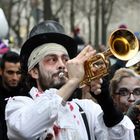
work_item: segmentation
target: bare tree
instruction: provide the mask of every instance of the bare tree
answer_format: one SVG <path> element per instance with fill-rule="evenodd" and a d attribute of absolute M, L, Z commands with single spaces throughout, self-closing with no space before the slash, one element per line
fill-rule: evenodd
<path fill-rule="evenodd" d="M 99 19 L 100 15 L 99 17 L 100 11 L 100 1 L 98 0 L 96 0 L 96 8 L 95 21 L 95 45 L 94 45 L 96 49 L 97 50 L 98 50 L 99 42 Z"/>
<path fill-rule="evenodd" d="M 65 5 L 66 1 L 64 0 L 58 1 L 54 0 L 56 1 L 50 0 L 43 0 L 44 9 L 43 7 L 44 15 L 44 20 L 53 19 L 53 20 L 57 20 L 58 22 L 59 19 L 59 15 L 58 17 L 59 14 L 63 9 Z M 54 7 L 52 6 L 55 5 Z"/>
<path fill-rule="evenodd" d="M 74 5 L 74 3 L 75 5 L 74 0 L 70 0 L 70 19 L 71 31 L 73 31 L 75 26 L 75 18 Z"/>
<path fill-rule="evenodd" d="M 17 45 L 20 46 L 22 42 L 21 31 L 21 19 L 24 18 L 20 16 L 22 16 L 22 13 L 26 6 L 27 1 L 26 0 L 22 1 L 18 0 L 9 0 L 11 1 L 5 0 L 6 1 L 2 1 L 3 7 L 4 10 L 7 18 L 10 29 L 9 33 L 9 37 L 11 36 L 10 31 L 12 31 L 12 37 L 13 35 L 17 37 L 14 38 L 17 38 Z"/>
<path fill-rule="evenodd" d="M 38 0 L 30 0 L 30 4 L 31 8 L 30 16 L 33 16 L 35 23 L 36 24 L 38 24 L 43 18 L 44 20 L 43 13 L 42 9 L 39 8 L 39 4 L 40 4 Z M 28 13 L 28 12 L 27 11 L 27 13 Z M 26 16 L 26 18 L 27 18 L 27 17 Z"/>
<path fill-rule="evenodd" d="M 44 9 L 43 7 L 44 11 L 44 17 L 45 21 L 47 19 L 52 19 L 53 17 L 52 6 L 51 8 L 52 5 L 51 0 L 43 0 Z"/>
<path fill-rule="evenodd" d="M 98 49 L 97 47 L 99 43 L 100 42 L 105 45 L 106 45 L 106 39 L 108 28 L 108 26 L 110 22 L 110 20 L 113 10 L 119 10 L 117 9 L 124 11 L 125 8 L 132 5 L 134 6 L 139 4 L 140 0 L 126 0 L 122 2 L 123 4 L 116 9 L 116 7 L 113 8 L 114 4 L 118 2 L 119 1 L 113 0 L 60 0 L 29 0 L 31 1 L 25 0 L 0 0 L 0 5 L 2 9 L 3 9 L 7 19 L 10 28 L 10 32 L 9 37 L 11 33 L 12 33 L 19 43 L 20 44 L 22 38 L 27 36 L 23 36 L 23 32 L 24 30 L 24 34 L 29 32 L 30 25 L 36 24 L 36 23 L 40 22 L 40 18 L 42 20 L 50 19 L 57 20 L 64 23 L 63 24 L 67 29 L 69 28 L 71 32 L 74 28 L 76 26 L 83 24 L 82 26 L 85 32 L 86 40 L 87 38 L 86 42 L 93 43 L 96 47 L 96 49 Z M 35 22 L 32 22 L 32 17 L 33 17 Z M 118 11 L 118 15 L 115 13 L 118 17 L 119 16 L 119 12 Z M 101 36 L 101 41 L 100 38 L 100 34 Z M 29 2 L 34 2 L 34 5 L 33 3 Z M 94 36 L 94 38 L 91 37 Z M 83 21 L 85 22 L 80 22 Z"/>
<path fill-rule="evenodd" d="M 12 18 L 12 12 L 13 8 L 16 4 L 17 2 L 13 0 L 7 1 L 9 0 L 2 0 L 0 1 L 1 5 L 2 9 L 3 9 L 7 19 L 9 27 L 11 27 L 11 26 L 12 22 L 11 24 Z M 10 36 L 10 32 L 9 31 L 8 36 Z"/>
<path fill-rule="evenodd" d="M 82 0 L 84 1 L 80 0 L 77 0 L 77 2 L 76 9 L 80 11 L 81 11 L 81 12 L 85 18 L 87 18 L 88 27 L 87 25 L 88 34 L 88 41 L 87 42 L 92 44 L 93 42 L 92 35 L 92 31 L 93 27 L 94 27 L 92 23 L 93 23 L 92 20 L 92 19 L 95 14 L 95 0 L 87 0 L 89 1 Z"/>
<path fill-rule="evenodd" d="M 100 42 L 104 45 L 106 45 L 107 32 L 107 28 L 112 14 L 113 6 L 116 0 L 102 0 L 101 6 L 102 12 L 101 14 L 102 18 L 102 24 L 101 24 L 102 26 L 101 30 L 102 28 L 102 36 L 101 34 L 102 38 L 102 42 Z"/>

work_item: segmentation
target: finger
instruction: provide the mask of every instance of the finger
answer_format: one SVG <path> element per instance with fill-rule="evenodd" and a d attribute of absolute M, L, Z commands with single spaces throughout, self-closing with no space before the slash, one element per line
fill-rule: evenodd
<path fill-rule="evenodd" d="M 101 89 L 101 85 L 100 84 L 96 84 L 96 85 L 91 86 L 91 92 L 95 92 L 96 90 Z"/>
<path fill-rule="evenodd" d="M 99 80 L 100 84 L 104 83 L 103 82 L 103 79 L 101 77 Z"/>
<path fill-rule="evenodd" d="M 89 52 L 85 54 L 85 55 L 80 58 L 84 60 L 84 61 L 89 59 L 94 56 L 95 56 L 96 52 L 96 50 L 93 50 Z"/>
<path fill-rule="evenodd" d="M 89 50 L 89 46 L 87 46 L 76 56 L 79 57 L 84 56 L 88 51 Z"/>
<path fill-rule="evenodd" d="M 92 46 L 88 45 L 77 55 L 77 57 L 81 57 L 80 58 L 84 56 L 84 57 L 90 55 L 88 54 L 92 53 L 92 51 L 96 52 L 97 51 L 93 49 Z"/>
<path fill-rule="evenodd" d="M 96 79 L 91 81 L 90 85 L 92 86 L 90 87 L 97 85 L 97 84 L 101 85 L 103 82 L 102 78 L 98 79 Z"/>
<path fill-rule="evenodd" d="M 95 95 L 99 95 L 101 93 L 101 89 L 98 89 L 95 91 L 94 92 Z"/>
<path fill-rule="evenodd" d="M 93 46 L 90 45 L 86 45 L 89 46 L 89 51 L 91 51 L 95 50 Z"/>

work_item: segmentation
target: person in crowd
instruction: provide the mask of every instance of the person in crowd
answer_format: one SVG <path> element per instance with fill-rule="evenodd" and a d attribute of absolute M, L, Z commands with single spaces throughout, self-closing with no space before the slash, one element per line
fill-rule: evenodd
<path fill-rule="evenodd" d="M 135 140 L 140 140 L 140 99 L 137 101 L 130 107 L 129 108 L 126 114 L 127 114 L 127 117 L 128 115 L 130 119 L 131 119 L 135 126 Z"/>
<path fill-rule="evenodd" d="M 6 99 L 13 96 L 18 95 L 19 91 L 19 85 L 21 77 L 20 66 L 20 56 L 16 52 L 10 51 L 6 53 L 2 56 L 2 57 L 0 65 L 1 76 L 0 77 L 0 118 L 2 129 L 3 133 L 1 133 L 2 136 L 0 138 L 2 140 L 8 140 L 6 132 L 7 134 L 5 119 L 5 106 L 7 102 Z"/>
<path fill-rule="evenodd" d="M 110 87 L 109 85 L 110 92 L 113 98 L 115 104 L 117 108 L 123 112 L 123 113 L 128 115 L 131 119 L 135 125 L 135 134 L 136 140 L 140 139 L 140 123 L 139 119 L 140 113 L 140 108 L 139 108 L 136 106 L 140 104 L 140 77 L 134 70 L 126 68 L 120 68 L 120 69 L 116 71 L 111 81 L 110 82 Z"/>
<path fill-rule="evenodd" d="M 133 132 L 134 126 L 130 119 L 115 108 L 112 99 L 108 93 L 104 94 L 101 94 L 101 78 L 93 81 L 87 85 L 90 91 L 91 95 L 95 97 L 98 102 L 98 104 L 90 100 L 85 99 L 81 100 L 77 99 L 72 99 L 70 102 L 69 99 L 73 93 L 79 86 L 84 77 L 85 72 L 84 65 L 85 61 L 95 54 L 97 52 L 90 46 L 85 47 L 76 57 L 77 51 L 77 45 L 74 40 L 74 39 L 62 32 L 63 26 L 54 21 L 46 21 L 34 27 L 31 32 L 30 37 L 26 41 L 22 47 L 20 55 L 21 59 L 21 69 L 24 76 L 24 83 L 28 83 L 28 87 L 30 90 L 27 96 L 16 96 L 8 100 L 6 107 L 6 119 L 8 130 L 8 137 L 12 140 L 36 140 L 34 139 L 43 140 L 104 140 L 114 139 L 125 140 L 134 140 L 134 134 Z M 23 87 L 27 89 L 27 86 Z"/>
<path fill-rule="evenodd" d="M 118 29 L 127 29 L 128 28 L 126 24 L 120 24 L 118 27 Z"/>
<path fill-rule="evenodd" d="M 132 70 L 127 68 L 120 68 L 120 69 L 116 71 L 112 79 L 111 79 L 109 87 L 110 93 L 112 95 L 114 102 L 119 109 L 120 110 L 125 113 L 126 113 L 129 107 L 133 105 L 136 101 L 140 99 L 140 79 L 139 75 Z"/>
<path fill-rule="evenodd" d="M 84 38 L 80 35 L 80 28 L 79 27 L 75 27 L 73 31 L 73 38 L 77 44 L 78 46 L 78 54 L 85 46 L 85 42 Z"/>

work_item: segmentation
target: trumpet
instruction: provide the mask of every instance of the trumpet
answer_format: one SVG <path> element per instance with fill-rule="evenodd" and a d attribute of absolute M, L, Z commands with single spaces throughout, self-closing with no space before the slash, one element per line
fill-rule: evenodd
<path fill-rule="evenodd" d="M 112 55 L 113 55 L 117 58 L 121 60 L 126 61 L 130 59 L 136 55 L 139 49 L 139 45 L 138 40 L 134 34 L 130 31 L 126 29 L 119 29 L 112 32 L 112 33 L 109 37 L 108 45 L 109 47 L 107 50 L 102 53 L 98 53 L 94 56 L 90 58 L 84 64 L 85 71 L 85 75 L 83 80 L 80 85 L 80 87 L 84 86 L 85 85 L 89 85 L 89 84 L 92 80 L 101 78 L 106 75 L 108 74 L 109 67 L 108 58 L 109 57 Z"/>

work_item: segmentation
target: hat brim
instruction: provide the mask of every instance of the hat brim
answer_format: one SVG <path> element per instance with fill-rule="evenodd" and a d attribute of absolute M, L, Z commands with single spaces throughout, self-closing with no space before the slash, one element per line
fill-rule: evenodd
<path fill-rule="evenodd" d="M 58 33 L 42 33 L 44 34 L 39 34 L 32 37 L 27 40 L 23 45 L 21 49 L 20 56 L 21 64 L 21 68 L 25 70 L 27 73 L 27 65 L 28 59 L 32 51 L 36 48 L 45 43 L 56 43 L 61 45 L 65 47 L 68 52 L 70 58 L 74 58 L 77 54 L 77 45 L 73 38 L 70 37 L 64 34 Z"/>

